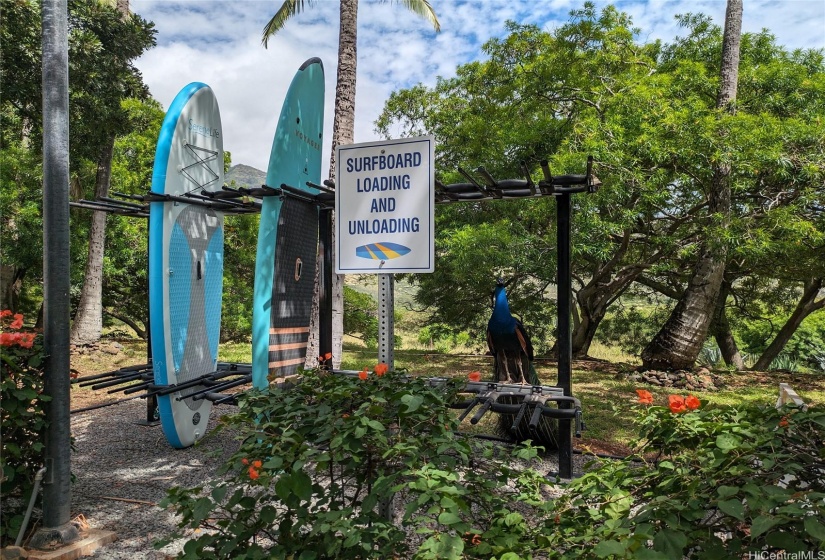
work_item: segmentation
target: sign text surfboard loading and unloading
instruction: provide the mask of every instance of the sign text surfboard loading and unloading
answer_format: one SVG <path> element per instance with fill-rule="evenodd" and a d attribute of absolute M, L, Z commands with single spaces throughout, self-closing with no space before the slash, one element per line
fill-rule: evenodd
<path fill-rule="evenodd" d="M 340 162 L 336 192 L 337 217 L 335 273 L 375 273 L 432 272 L 434 264 L 434 168 L 433 164 L 434 140 L 431 136 L 341 146 L 337 148 L 336 161 Z"/>

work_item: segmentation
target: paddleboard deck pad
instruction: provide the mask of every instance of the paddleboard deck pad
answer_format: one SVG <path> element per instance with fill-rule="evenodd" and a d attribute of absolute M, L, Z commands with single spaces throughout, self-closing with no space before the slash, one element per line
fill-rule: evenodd
<path fill-rule="evenodd" d="M 264 197 L 262 204 L 256 260 L 252 333 L 252 383 L 256 389 L 266 389 L 272 381 L 293 375 L 305 361 L 309 335 L 318 241 L 318 209 L 315 204 L 284 195 Z M 283 185 L 314 195 L 320 191 L 307 186 L 307 182 L 320 184 L 324 99 L 324 71 L 320 59 L 311 58 L 301 66 L 290 85 L 282 107 L 273 142 L 266 178 L 267 185 L 277 189 Z"/>
<path fill-rule="evenodd" d="M 150 324 L 154 378 L 156 386 L 167 387 L 189 382 L 216 371 L 221 315 L 223 271 L 223 213 L 207 206 L 163 198 L 167 195 L 178 197 L 205 189 L 220 189 L 223 184 L 223 137 L 218 105 L 212 90 L 203 83 L 191 83 L 182 89 L 171 104 L 162 125 L 157 146 L 151 189 L 156 198 L 150 205 L 149 263 Z M 187 396 L 204 388 L 201 384 L 166 395 L 158 395 L 158 410 L 163 431 L 172 447 L 187 448 L 205 434 L 212 404 L 208 399 L 197 399 Z"/>

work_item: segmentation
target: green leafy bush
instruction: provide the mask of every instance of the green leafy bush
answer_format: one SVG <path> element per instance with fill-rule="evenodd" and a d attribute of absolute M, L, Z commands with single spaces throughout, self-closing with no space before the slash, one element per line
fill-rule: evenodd
<path fill-rule="evenodd" d="M 224 274 L 221 325 L 221 341 L 243 342 L 251 340 L 252 308 L 250 304 L 253 298 L 256 246 L 256 242 L 260 216 L 255 214 L 249 215 L 228 216 L 224 225 L 225 246 L 224 257 Z"/>
<path fill-rule="evenodd" d="M 783 349 L 782 354 L 787 356 L 787 360 L 795 360 L 798 365 L 807 365 L 818 370 L 825 371 L 820 357 L 825 356 L 825 313 L 818 312 L 807 317 L 802 323 Z M 780 327 L 786 320 L 786 316 L 772 316 L 764 319 L 754 319 L 746 321 L 736 330 L 737 337 L 741 337 L 744 349 L 748 352 L 759 355 L 767 348 Z M 772 364 L 772 368 L 780 368 L 777 364 Z"/>
<path fill-rule="evenodd" d="M 433 348 L 440 352 L 448 352 L 452 351 L 457 347 L 463 347 L 468 346 L 471 342 L 469 333 L 465 331 L 456 331 L 445 325 L 441 324 L 431 324 L 423 327 L 419 330 L 417 339 L 420 344 Z"/>
<path fill-rule="evenodd" d="M 749 553 L 772 554 L 822 550 L 825 538 L 825 465 L 823 447 L 825 436 L 825 412 L 769 407 L 708 407 L 700 410 L 674 413 L 672 407 L 651 406 L 643 409 L 639 420 L 641 440 L 640 455 L 623 461 L 606 463 L 573 482 L 564 497 L 556 502 L 555 517 L 547 523 L 541 542 L 564 557 L 663 559 L 678 558 L 746 558 Z"/>
<path fill-rule="evenodd" d="M 534 546 L 525 536 L 536 530 L 541 508 L 547 506 L 538 493 L 544 479 L 532 469 L 510 467 L 512 461 L 528 463 L 537 456 L 535 448 L 518 447 L 516 459 L 508 453 L 497 453 L 491 443 L 470 440 L 454 434 L 455 420 L 446 405 L 455 394 L 457 385 L 433 387 L 424 379 L 410 379 L 397 372 L 384 373 L 379 365 L 374 373 L 363 371 L 360 378 L 308 373 L 292 390 L 251 393 L 242 398 L 239 412 L 225 419 L 225 425 L 238 429 L 242 446 L 222 469 L 228 479 L 208 486 L 171 490 L 164 502 L 180 516 L 178 537 L 195 528 L 205 529 L 185 544 L 181 558 L 377 558 L 410 557 L 434 559 L 496 557 L 510 553 L 521 556 Z M 400 527 L 378 513 L 395 495 Z M 419 544 L 410 543 L 405 528 L 416 527 Z"/>
<path fill-rule="evenodd" d="M 0 323 L 3 329 L 0 338 L 0 415 L 3 445 L 0 461 L 2 472 L 0 479 L 0 494 L 2 498 L 2 514 L 0 522 L 0 545 L 14 540 L 22 524 L 23 514 L 32 493 L 34 475 L 43 465 L 43 437 L 46 421 L 43 405 L 50 398 L 43 394 L 43 354 L 42 336 L 34 332 L 22 330 L 23 316 L 4 309 L 0 314 Z"/>
<path fill-rule="evenodd" d="M 601 321 L 595 336 L 595 339 L 603 343 L 620 347 L 624 352 L 634 355 L 639 355 L 644 347 L 653 337 L 667 318 L 668 309 L 664 307 L 653 308 L 646 306 L 628 305 L 630 306 L 618 306 Z"/>
<path fill-rule="evenodd" d="M 377 303 L 370 295 L 344 286 L 344 314 L 343 327 L 346 334 L 354 335 L 360 334 L 365 344 L 371 348 L 377 348 L 378 332 Z"/>
<path fill-rule="evenodd" d="M 565 486 L 556 486 L 533 468 L 537 449 L 525 446 L 510 453 L 504 448 L 454 435 L 455 419 L 446 406 L 456 395 L 457 386 L 433 387 L 425 380 L 377 370 L 357 378 L 309 373 L 292 390 L 250 394 L 242 399 L 240 411 L 224 421 L 239 431 L 242 446 L 223 468 L 226 480 L 193 489 L 174 488 L 164 501 L 181 517 L 176 536 L 191 535 L 179 558 L 341 558 L 486 559 L 511 560 L 539 558 L 744 558 L 749 553 L 774 554 L 823 549 L 825 542 L 825 411 L 769 407 L 703 407 L 696 397 L 670 396 L 667 407 L 654 405 L 654 396 L 640 391 L 638 456 L 592 464 L 587 473 Z M 395 497 L 394 522 L 378 512 Z"/>

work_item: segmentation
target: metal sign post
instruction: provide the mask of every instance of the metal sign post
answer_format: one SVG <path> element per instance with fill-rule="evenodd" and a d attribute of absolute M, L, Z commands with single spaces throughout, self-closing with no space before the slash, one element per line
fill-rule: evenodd
<path fill-rule="evenodd" d="M 394 370 L 394 283 L 392 274 L 378 274 L 379 287 L 378 318 L 379 322 L 378 341 L 378 362 L 387 364 L 390 370 Z"/>

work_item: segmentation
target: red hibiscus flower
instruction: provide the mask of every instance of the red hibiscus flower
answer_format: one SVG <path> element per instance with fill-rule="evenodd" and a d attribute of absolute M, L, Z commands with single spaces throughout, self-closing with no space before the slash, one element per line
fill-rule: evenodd
<path fill-rule="evenodd" d="M 20 329 L 23 325 L 23 315 L 21 314 L 15 314 L 14 316 L 14 320 L 9 326 L 10 329 L 16 330 Z"/>
<path fill-rule="evenodd" d="M 649 391 L 642 389 L 637 389 L 636 391 L 638 395 L 638 402 L 642 404 L 653 404 L 653 395 Z"/>
<path fill-rule="evenodd" d="M 687 408 L 683 397 L 676 395 L 669 395 L 668 399 L 669 401 L 669 407 L 672 413 L 679 413 L 686 412 Z"/>
<path fill-rule="evenodd" d="M 686 407 L 690 410 L 694 410 L 700 407 L 701 402 L 696 396 L 690 395 L 685 398 L 685 403 Z"/>

